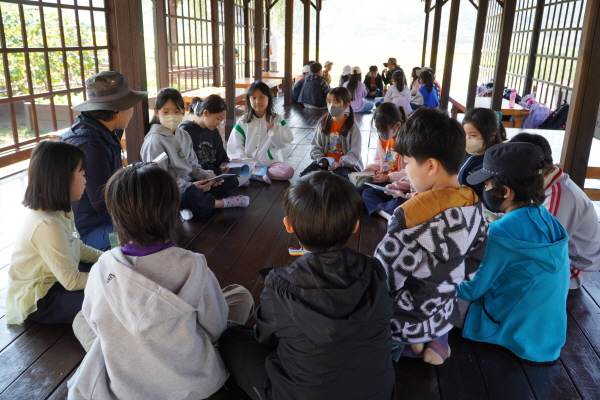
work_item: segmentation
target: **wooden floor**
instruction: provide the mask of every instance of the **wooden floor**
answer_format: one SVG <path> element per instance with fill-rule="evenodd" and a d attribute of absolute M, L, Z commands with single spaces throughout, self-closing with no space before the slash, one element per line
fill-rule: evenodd
<path fill-rule="evenodd" d="M 600 273 L 596 275 L 583 289 L 570 292 L 567 305 L 568 315 L 568 339 L 558 364 L 546 367 L 533 367 L 524 364 L 511 354 L 493 346 L 462 339 L 460 331 L 454 328 L 450 336 L 451 356 L 442 366 L 434 367 L 419 360 L 403 359 L 396 365 L 398 399 L 499 399 L 600 399 Z M 284 231 L 282 223 L 284 215 L 282 201 L 289 182 L 274 182 L 270 185 L 253 181 L 239 192 L 251 197 L 251 205 L 246 209 L 237 208 L 215 211 L 205 218 L 182 222 L 177 229 L 177 241 L 180 246 L 205 255 L 210 266 L 223 287 L 236 282 L 250 289 L 257 303 L 263 287 L 263 281 L 256 271 L 264 267 L 282 267 L 293 261 L 286 248 L 299 246 L 296 237 Z M 22 174 L 0 181 L 0 399 L 66 399 L 66 380 L 77 367 L 85 354 L 68 325 L 46 325 L 27 323 L 21 326 L 6 326 L 4 315 L 8 266 L 13 239 L 23 212 L 19 203 L 26 184 L 26 177 Z M 295 139 L 285 152 L 286 160 L 300 171 L 310 163 L 309 148 L 315 125 L 322 112 L 295 107 L 283 109 L 280 98 L 277 104 L 295 135 Z M 384 219 L 370 217 L 364 213 L 359 232 L 352 236 L 348 246 L 371 255 L 385 232 L 386 226 Z M 373 160 L 375 140 L 369 142 L 371 114 L 357 117 L 363 133 L 363 160 L 367 162 Z M 232 390 L 220 390 L 212 399 L 247 399 L 231 384 Z M 297 172 L 291 182 L 299 178 Z"/>

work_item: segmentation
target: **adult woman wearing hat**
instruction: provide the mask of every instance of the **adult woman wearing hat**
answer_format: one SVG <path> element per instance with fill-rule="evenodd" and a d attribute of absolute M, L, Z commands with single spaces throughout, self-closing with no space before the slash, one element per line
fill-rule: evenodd
<path fill-rule="evenodd" d="M 89 78 L 86 82 L 87 101 L 73 107 L 73 110 L 81 112 L 68 132 L 61 135 L 60 140 L 73 144 L 81 148 L 87 156 L 87 168 L 85 172 L 86 184 L 85 191 L 78 203 L 73 205 L 76 227 L 84 243 L 99 250 L 111 246 L 107 235 L 113 231 L 111 219 L 106 210 L 103 193 L 103 188 L 112 174 L 122 166 L 122 148 L 120 142 L 124 130 L 127 126 L 133 114 L 133 107 L 146 96 L 148 92 L 131 90 L 120 72 L 104 71 Z"/>
<path fill-rule="evenodd" d="M 401 70 L 401 69 L 398 64 L 396 58 L 389 58 L 387 63 L 383 63 L 383 64 L 385 68 L 382 72 L 383 82 L 388 86 L 391 82 L 392 76 L 395 71 Z"/>

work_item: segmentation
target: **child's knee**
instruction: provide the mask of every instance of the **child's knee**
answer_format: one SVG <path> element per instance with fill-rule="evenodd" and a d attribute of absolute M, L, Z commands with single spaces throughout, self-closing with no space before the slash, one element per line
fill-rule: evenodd
<path fill-rule="evenodd" d="M 254 301 L 252 295 L 247 289 L 240 285 L 235 284 L 225 287 L 222 291 L 226 301 L 229 307 L 228 320 L 232 321 L 239 324 L 245 324 L 252 314 L 254 310 Z"/>
<path fill-rule="evenodd" d="M 277 162 L 279 163 L 274 163 L 268 168 L 267 175 L 270 179 L 277 180 L 287 180 L 292 178 L 294 174 L 294 168 L 287 164 L 282 162 Z"/>

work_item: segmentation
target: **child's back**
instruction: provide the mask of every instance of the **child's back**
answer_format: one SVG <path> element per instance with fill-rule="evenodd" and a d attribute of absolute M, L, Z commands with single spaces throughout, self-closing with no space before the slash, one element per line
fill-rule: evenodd
<path fill-rule="evenodd" d="M 226 327 L 228 309 L 216 279 L 207 266 L 204 256 L 172 246 L 151 255 L 125 256 L 119 247 L 104 255 L 92 269 L 84 303 L 83 314 L 98 336 L 71 383 L 70 398 L 117 398 L 130 399 L 207 397 L 218 390 L 228 377 L 225 366 L 213 344 Z M 202 331 L 197 329 L 197 320 L 201 320 Z"/>
<path fill-rule="evenodd" d="M 73 331 L 88 352 L 77 372 L 69 382 L 69 399 L 111 398 L 128 399 L 207 398 L 218 390 L 227 378 L 227 371 L 215 345 L 229 320 L 242 324 L 246 322 L 253 305 L 250 293 L 241 287 L 226 287 L 222 291 L 216 278 L 208 268 L 204 256 L 176 247 L 174 229 L 178 220 L 179 191 L 173 178 L 155 163 L 137 163 L 115 173 L 108 182 L 105 192 L 107 207 L 112 216 L 120 247 L 103 254 L 92 269 L 86 288 L 82 312 L 78 314 L 73 325 Z"/>
<path fill-rule="evenodd" d="M 284 225 L 289 234 L 294 232 L 307 254 L 302 255 L 291 265 L 271 271 L 265 280 L 265 287 L 261 295 L 261 304 L 255 314 L 256 324 L 253 331 L 244 327 L 234 327 L 227 330 L 220 340 L 219 350 L 234 379 L 253 399 L 326 399 L 387 400 L 395 398 L 394 370 L 392 365 L 390 323 L 393 305 L 386 282 L 385 272 L 378 260 L 345 247 L 350 236 L 358 230 L 362 207 L 361 195 L 348 180 L 328 172 L 309 173 L 287 191 L 284 201 L 285 212 Z"/>
<path fill-rule="evenodd" d="M 385 273 L 380 263 L 374 258 L 346 248 L 338 252 L 303 255 L 289 266 L 272 271 L 265 280 L 265 288 L 261 296 L 261 307 L 256 314 L 256 333 L 258 341 L 267 345 L 278 343 L 278 351 L 266 360 L 266 367 L 273 386 L 273 398 L 278 399 L 390 399 L 393 390 L 394 372 L 391 366 L 391 341 L 389 321 L 392 315 L 392 300 L 387 289 Z"/>

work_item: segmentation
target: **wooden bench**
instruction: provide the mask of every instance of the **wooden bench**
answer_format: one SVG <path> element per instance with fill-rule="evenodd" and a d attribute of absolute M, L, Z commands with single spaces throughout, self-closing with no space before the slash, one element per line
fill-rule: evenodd
<path fill-rule="evenodd" d="M 586 175 L 586 179 L 593 179 L 600 180 L 600 167 L 594 167 L 588 166 Z M 600 189 L 597 189 L 585 188 L 584 191 L 587 195 L 592 201 L 600 201 Z"/>
<path fill-rule="evenodd" d="M 281 80 L 277 79 L 266 79 L 265 80 L 263 76 L 262 82 L 268 86 L 271 91 L 274 98 L 278 97 L 278 89 L 282 84 Z M 246 90 L 249 86 L 255 82 L 255 78 L 248 78 L 244 78 L 236 79 L 235 84 L 237 88 L 242 88 Z"/>
<path fill-rule="evenodd" d="M 501 111 L 503 116 L 514 116 L 516 121 L 502 121 L 503 125 L 506 127 L 522 128 L 523 117 L 529 115 L 529 110 L 517 104 L 515 104 L 514 108 L 509 108 L 509 101 L 505 99 L 502 99 Z M 452 118 L 456 119 L 458 112 L 466 113 L 466 99 L 467 97 L 466 92 L 451 92 L 449 96 L 449 101 L 452 105 L 451 112 Z M 487 108 L 491 108 L 491 102 L 492 98 L 488 97 L 475 97 L 475 107 Z"/>
<path fill-rule="evenodd" d="M 202 100 L 210 95 L 215 94 L 221 96 L 225 101 L 226 91 L 224 87 L 206 87 L 204 88 L 198 89 L 181 93 L 184 101 L 184 106 L 186 110 L 187 110 L 192 101 L 194 97 L 198 97 Z M 242 89 L 236 88 L 235 93 L 235 99 L 237 105 L 245 105 L 245 97 L 246 91 Z"/>

